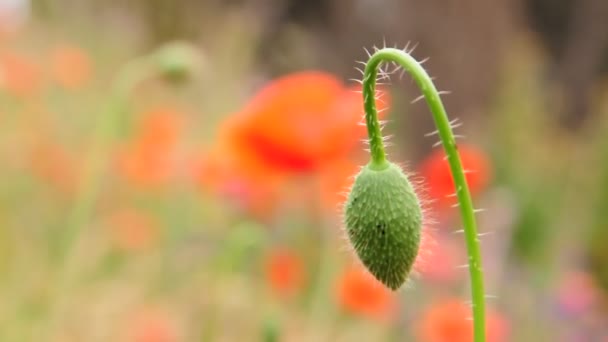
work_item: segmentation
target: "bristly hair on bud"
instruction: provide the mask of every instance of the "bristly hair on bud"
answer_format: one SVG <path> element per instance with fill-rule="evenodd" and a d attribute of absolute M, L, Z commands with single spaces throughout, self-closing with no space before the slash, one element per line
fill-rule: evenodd
<path fill-rule="evenodd" d="M 431 78 L 423 68 L 422 63 L 413 58 L 409 51 L 385 47 L 374 50 L 362 71 L 362 92 L 364 104 L 365 118 L 369 140 L 370 162 L 356 175 L 355 180 L 344 206 L 344 223 L 348 238 L 359 259 L 372 275 L 389 288 L 395 290 L 401 287 L 408 278 L 419 252 L 423 223 L 423 214 L 420 200 L 415 192 L 411 182 L 399 166 L 387 160 L 384 148 L 384 141 L 377 115 L 376 102 L 376 87 L 378 79 L 385 80 L 398 69 L 387 71 L 381 68 L 383 63 L 395 63 L 412 75 L 429 107 L 437 128 L 437 134 L 445 151 L 454 183 L 457 189 L 458 207 L 461 214 L 468 257 L 471 283 L 472 307 L 474 326 L 474 342 L 485 342 L 485 302 L 481 254 L 478 240 L 475 216 L 470 193 L 450 122 L 440 97 L 442 93 L 437 90 Z"/>

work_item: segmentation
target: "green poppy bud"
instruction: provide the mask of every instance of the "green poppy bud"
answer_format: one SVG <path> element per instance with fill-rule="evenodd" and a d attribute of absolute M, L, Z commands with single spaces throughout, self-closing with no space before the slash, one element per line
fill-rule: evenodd
<path fill-rule="evenodd" d="M 199 72 L 202 66 L 200 53 L 196 49 L 196 48 L 186 43 L 180 42 L 174 42 L 163 46 L 156 54 L 156 60 L 163 75 L 165 77 L 170 81 L 178 83 L 188 79 L 192 75 Z"/>
<path fill-rule="evenodd" d="M 387 167 L 379 168 L 368 165 L 363 168 L 356 177 L 354 184 L 348 196 L 344 209 L 345 224 L 348 237 L 356 253 L 364 265 L 378 280 L 391 289 L 396 290 L 405 282 L 411 270 L 417 256 L 420 244 L 422 223 L 422 209 L 418 198 L 409 180 L 400 167 L 392 163 L 388 163 Z"/>

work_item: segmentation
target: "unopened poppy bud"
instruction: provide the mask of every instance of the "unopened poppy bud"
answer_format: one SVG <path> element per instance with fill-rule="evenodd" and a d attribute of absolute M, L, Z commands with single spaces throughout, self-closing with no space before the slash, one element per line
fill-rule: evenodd
<path fill-rule="evenodd" d="M 161 71 L 164 77 L 173 82 L 182 82 L 186 80 L 194 74 L 200 71 L 202 66 L 200 53 L 192 46 L 186 43 L 180 42 L 175 42 L 162 47 L 157 53 L 156 60 Z"/>
<path fill-rule="evenodd" d="M 369 165 L 363 167 L 357 176 L 346 201 L 344 210 L 345 224 L 348 237 L 356 253 L 363 264 L 378 280 L 391 289 L 396 290 L 405 282 L 417 257 L 421 238 L 422 218 L 422 209 L 418 198 L 409 180 L 400 167 L 395 164 L 387 162 L 387 166 L 380 168 Z"/>

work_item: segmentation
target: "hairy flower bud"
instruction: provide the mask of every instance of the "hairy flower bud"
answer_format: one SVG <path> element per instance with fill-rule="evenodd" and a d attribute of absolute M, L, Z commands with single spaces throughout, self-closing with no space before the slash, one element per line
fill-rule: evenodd
<path fill-rule="evenodd" d="M 364 265 L 378 280 L 391 289 L 396 290 L 405 282 L 417 256 L 421 238 L 422 216 L 422 209 L 419 201 L 410 182 L 399 166 L 389 162 L 387 167 L 379 168 L 374 168 L 371 164 L 364 167 L 356 177 L 354 184 L 348 196 L 344 209 L 345 224 L 348 237 L 356 253 Z"/>

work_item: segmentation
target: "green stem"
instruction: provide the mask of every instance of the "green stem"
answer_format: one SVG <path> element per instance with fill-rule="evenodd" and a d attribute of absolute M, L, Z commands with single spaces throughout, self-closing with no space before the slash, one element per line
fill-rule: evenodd
<path fill-rule="evenodd" d="M 62 231 L 56 246 L 54 263 L 57 271 L 55 282 L 50 287 L 48 296 L 49 300 L 46 315 L 47 320 L 38 333 L 42 336 L 49 336 L 53 331 L 65 304 L 65 293 L 68 292 L 69 279 L 80 260 L 73 257 L 75 243 L 85 228 L 92 215 L 109 159 L 109 149 L 112 141 L 115 137 L 119 119 L 127 111 L 129 95 L 139 83 L 157 73 L 156 69 L 149 61 L 146 56 L 131 62 L 122 69 L 112 85 L 108 106 L 98 117 L 92 137 L 91 146 L 87 152 L 82 179 L 74 204 L 67 218 L 66 229 Z"/>
<path fill-rule="evenodd" d="M 104 172 L 108 162 L 109 154 L 108 149 L 115 137 L 119 120 L 127 110 L 129 102 L 129 96 L 140 83 L 149 78 L 159 75 L 173 81 L 178 81 L 192 74 L 197 74 L 200 68 L 200 60 L 195 48 L 185 43 L 170 43 L 149 55 L 135 59 L 125 66 L 117 76 L 110 93 L 109 106 L 106 111 L 100 116 L 96 125 L 91 148 L 87 155 L 83 179 L 80 189 L 69 217 L 67 227 L 60 239 L 58 249 L 60 263 L 68 255 L 75 240 L 89 219 L 93 211 Z"/>
<path fill-rule="evenodd" d="M 127 111 L 129 100 L 129 96 L 136 87 L 143 81 L 154 76 L 161 75 L 172 81 L 178 81 L 192 74 L 197 74 L 200 67 L 200 61 L 195 48 L 183 43 L 170 43 L 149 55 L 135 59 L 125 66 L 117 76 L 110 93 L 109 106 L 105 113 L 99 117 L 94 134 L 92 147 L 87 156 L 83 181 L 68 220 L 68 225 L 60 240 L 59 247 L 59 261 L 63 260 L 69 252 L 74 241 L 91 215 L 109 156 L 108 148 L 115 136 L 119 120 Z"/>
<path fill-rule="evenodd" d="M 130 95 L 141 82 L 156 76 L 164 76 L 170 78 L 177 76 L 186 76 L 195 71 L 197 58 L 195 49 L 183 44 L 166 46 L 149 55 L 135 59 L 122 68 L 112 84 L 109 95 L 108 106 L 98 118 L 94 129 L 90 148 L 87 152 L 81 183 L 72 208 L 67 219 L 65 230 L 61 232 L 56 249 L 56 279 L 49 290 L 49 299 L 47 316 L 48 320 L 41 329 L 43 336 L 48 336 L 59 318 L 57 314 L 62 311 L 64 304 L 64 295 L 67 291 L 70 277 L 77 265 L 73 263 L 80 261 L 73 255 L 76 242 L 86 227 L 93 214 L 100 190 L 110 159 L 110 149 L 116 137 L 120 120 L 128 111 Z"/>
<path fill-rule="evenodd" d="M 118 75 L 112 87 L 107 109 L 98 118 L 93 135 L 91 147 L 86 157 L 83 179 L 73 206 L 68 218 L 67 226 L 61 237 L 57 247 L 59 263 L 62 263 L 70 252 L 74 242 L 91 216 L 106 167 L 108 163 L 109 153 L 108 149 L 115 137 L 118 123 L 122 115 L 127 111 L 129 94 L 143 81 L 155 75 L 158 71 L 146 56 L 128 63 Z"/>
<path fill-rule="evenodd" d="M 476 221 L 470 193 L 456 143 L 448 117 L 437 90 L 431 79 L 420 63 L 407 53 L 401 50 L 390 48 L 385 48 L 377 51 L 371 56 L 365 67 L 363 81 L 363 94 L 366 122 L 368 130 L 371 156 L 371 167 L 382 169 L 387 162 L 375 104 L 375 94 L 376 80 L 380 64 L 384 62 L 396 62 L 411 75 L 420 89 L 430 109 L 449 163 L 451 172 L 455 185 L 463 226 L 468 256 L 469 272 L 471 284 L 472 308 L 474 327 L 474 342 L 485 342 L 485 303 L 482 264 L 480 247 L 477 235 Z"/>

